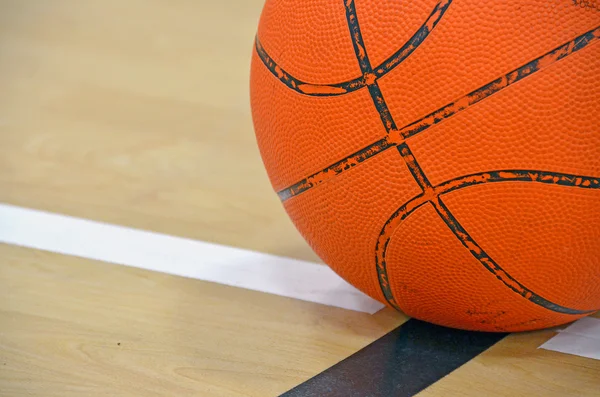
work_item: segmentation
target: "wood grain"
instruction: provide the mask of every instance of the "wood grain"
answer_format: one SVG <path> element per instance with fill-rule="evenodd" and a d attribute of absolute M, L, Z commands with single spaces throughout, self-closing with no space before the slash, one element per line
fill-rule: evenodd
<path fill-rule="evenodd" d="M 319 261 L 285 214 L 266 177 L 254 139 L 248 101 L 248 75 L 252 41 L 263 0 L 192 1 L 188 0 L 74 1 L 0 0 L 0 201 L 18 205 L 298 258 Z M 0 244 L 0 394 L 8 396 L 275 396 L 344 358 L 405 321 L 406 317 L 386 309 L 374 316 L 208 283 Z M 423 392 L 422 396 L 592 396 L 600 387 L 600 363 L 592 360 L 536 349 L 554 334 L 553 330 L 514 335 Z"/>
<path fill-rule="evenodd" d="M 172 396 L 176 395 L 221 396 L 276 396 L 341 360 L 389 331 L 406 319 L 387 309 L 374 316 L 226 286 L 76 258 L 0 244 L 0 396 L 36 395 L 41 396 Z"/>
<path fill-rule="evenodd" d="M 261 293 L 126 267 L 0 244 L 0 396 L 165 396 L 180 395 L 223 396 L 276 396 L 345 358 L 402 323 L 407 318 L 387 309 L 373 316 Z M 547 330 L 512 335 L 420 394 L 433 397 L 448 396 L 596 396 L 600 381 L 600 361 L 536 349 L 556 332 Z"/>
<path fill-rule="evenodd" d="M 249 107 L 249 66 L 255 31 L 262 4 L 261 0 L 211 2 L 140 0 L 121 2 L 116 0 L 79 2 L 74 0 L 42 1 L 0 0 L 0 201 L 82 217 L 315 261 L 320 261 L 293 227 L 268 181 L 255 141 Z"/>
<path fill-rule="evenodd" d="M 557 333 L 558 328 L 510 335 L 508 337 L 448 376 L 419 394 L 419 397 L 462 396 L 532 397 L 530 396 L 551 397 L 573 396 L 582 397 L 596 397 L 600 388 L 600 361 L 559 353 L 537 348 Z M 594 317 L 600 318 L 599 312 Z"/>

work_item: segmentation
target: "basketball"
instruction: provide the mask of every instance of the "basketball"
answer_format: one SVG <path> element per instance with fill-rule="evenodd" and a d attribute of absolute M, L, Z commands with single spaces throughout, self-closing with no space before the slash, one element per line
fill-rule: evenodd
<path fill-rule="evenodd" d="M 419 0 L 410 2 L 361 0 L 267 0 L 262 11 L 252 54 L 250 92 L 254 130 L 266 172 L 290 219 L 318 256 L 340 276 L 366 294 L 414 318 L 444 326 L 470 330 L 504 332 L 535 330 L 571 322 L 600 310 L 600 3 L 596 1 L 546 0 L 508 0 L 488 2 L 477 0 Z"/>

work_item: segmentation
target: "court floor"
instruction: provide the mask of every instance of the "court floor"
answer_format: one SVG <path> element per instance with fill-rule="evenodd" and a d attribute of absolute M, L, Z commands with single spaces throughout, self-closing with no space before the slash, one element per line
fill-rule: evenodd
<path fill-rule="evenodd" d="M 293 227 L 268 181 L 255 144 L 249 108 L 248 75 L 253 39 L 263 0 L 192 1 L 182 0 L 76 1 L 0 0 L 0 203 L 322 264 Z M 10 244 L 0 244 L 0 396 L 277 396 L 331 367 L 404 323 L 408 317 L 387 308 L 371 314 L 268 293 Z M 600 361 L 538 348 L 557 333 L 557 329 L 511 335 L 419 394 L 423 396 L 600 396 Z"/>

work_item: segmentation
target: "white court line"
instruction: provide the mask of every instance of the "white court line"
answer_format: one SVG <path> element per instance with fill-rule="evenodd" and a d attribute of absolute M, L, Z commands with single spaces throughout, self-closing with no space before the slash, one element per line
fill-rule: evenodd
<path fill-rule="evenodd" d="M 328 267 L 320 264 L 210 243 L 145 231 L 78 218 L 19 207 L 0 203 L 0 242 L 31 248 L 123 265 L 223 284 L 372 314 L 385 307 L 381 303 L 367 296 L 346 282 Z"/>
<path fill-rule="evenodd" d="M 548 350 L 600 360 L 600 319 L 589 317 L 585 317 L 573 323 L 539 347 Z"/>

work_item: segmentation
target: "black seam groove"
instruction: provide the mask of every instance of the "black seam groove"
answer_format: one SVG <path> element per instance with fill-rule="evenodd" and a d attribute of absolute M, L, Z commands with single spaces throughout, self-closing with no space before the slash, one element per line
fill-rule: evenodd
<path fill-rule="evenodd" d="M 407 144 L 403 143 L 397 147 L 400 154 L 404 160 L 413 178 L 418 184 L 422 191 L 426 191 L 432 189 L 432 185 L 425 174 L 423 170 L 416 161 L 416 159 L 414 155 Z"/>
<path fill-rule="evenodd" d="M 367 83 L 364 78 L 364 74 L 353 79 L 343 82 L 327 84 L 318 84 L 306 82 L 296 78 L 290 74 L 277 64 L 265 50 L 257 36 L 255 39 L 255 47 L 260 59 L 270 72 L 289 88 L 301 94 L 311 96 L 337 96 L 349 93 L 366 87 Z M 400 64 L 418 48 L 441 19 L 453 0 L 443 0 L 436 5 L 426 21 L 409 40 L 401 48 L 375 68 L 371 70 L 377 78 L 381 78 Z"/>
<path fill-rule="evenodd" d="M 590 45 L 598 43 L 600 36 L 600 26 L 560 46 L 495 80 L 479 88 L 408 125 L 397 130 L 404 139 L 408 139 L 462 111 L 465 110 L 491 95 L 496 93 L 550 65 Z M 280 199 L 284 201 L 301 193 L 319 184 L 305 185 L 300 189 L 295 189 L 292 193 L 292 188 L 298 186 L 301 181 L 278 192 Z M 326 173 L 335 166 L 349 159 L 354 155 L 350 155 L 334 164 L 307 177 L 303 181 L 309 180 L 323 173 Z M 356 152 L 358 153 L 376 146 L 374 143 Z M 394 142 L 390 141 L 385 147 L 395 146 L 402 142 Z M 371 157 L 379 153 L 371 153 Z"/>
<path fill-rule="evenodd" d="M 404 219 L 426 203 L 430 203 L 447 226 L 466 249 L 492 274 L 507 287 L 527 300 L 554 312 L 575 315 L 587 314 L 594 312 L 565 307 L 541 297 L 520 283 L 500 267 L 472 238 L 441 200 L 443 194 L 477 184 L 512 181 L 533 182 L 596 189 L 600 186 L 598 178 L 531 170 L 509 170 L 480 173 L 453 179 L 437 186 L 432 186 L 405 140 L 498 92 L 520 80 L 540 70 L 597 41 L 600 36 L 600 27 L 583 34 L 497 79 L 477 89 L 457 100 L 398 130 L 377 82 L 378 78 L 391 70 L 412 53 L 425 39 L 441 19 L 452 1 L 448 0 L 439 2 L 427 21 L 408 43 L 392 56 L 392 61 L 373 70 L 364 43 L 353 0 L 345 0 L 346 17 L 355 55 L 363 76 L 357 79 L 335 85 L 312 85 L 313 95 L 340 95 L 347 92 L 350 83 L 354 89 L 367 86 L 374 105 L 383 123 L 387 136 L 328 167 L 279 192 L 279 198 L 285 200 L 303 192 L 353 167 L 393 146 L 398 146 L 398 151 L 414 179 L 423 192 L 406 203 L 390 217 L 383 227 L 375 247 L 375 264 L 381 291 L 390 305 L 400 310 L 389 284 L 385 256 L 392 234 L 387 231 L 393 221 L 400 217 L 391 230 L 395 230 Z M 256 38 L 257 52 L 269 70 L 289 87 L 304 94 L 306 89 L 301 88 L 305 83 L 294 78 L 281 69 L 264 51 Z M 411 48 L 412 41 L 417 44 Z"/>
<path fill-rule="evenodd" d="M 400 309 L 392 294 L 388 281 L 386 257 L 388 245 L 394 232 L 407 217 L 427 203 L 431 203 L 442 219 L 459 240 L 484 267 L 493 274 L 509 288 L 530 301 L 549 310 L 565 314 L 579 315 L 592 313 L 598 310 L 581 310 L 564 307 L 548 300 L 534 293 L 503 270 L 472 238 L 441 201 L 440 197 L 445 194 L 472 186 L 493 183 L 519 182 L 524 183 L 536 183 L 585 189 L 600 189 L 600 178 L 595 177 L 537 170 L 517 169 L 505 169 L 488 172 L 475 173 L 449 180 L 433 187 L 435 194 L 434 198 L 428 198 L 423 194 L 419 194 L 396 210 L 384 225 L 381 232 L 376 245 L 376 266 L 379 280 L 384 296 L 393 307 Z M 393 222 L 396 223 L 391 230 L 387 230 Z"/>
<path fill-rule="evenodd" d="M 588 312 L 562 306 L 549 301 L 527 288 L 500 267 L 473 239 L 443 203 L 439 195 L 435 193 L 435 199 L 428 199 L 438 214 L 463 246 L 492 274 L 507 287 L 524 298 L 548 310 L 565 314 L 578 315 Z M 371 71 L 371 65 L 364 44 L 353 0 L 346 0 L 346 14 L 356 56 L 366 81 Z M 468 97 L 467 106 L 476 103 L 511 84 L 540 69 L 540 62 L 536 60 L 527 64 L 515 73 L 509 74 L 483 87 L 484 90 Z M 400 154 L 414 179 L 422 190 L 425 197 L 429 197 L 434 190 L 421 167 L 405 141 L 397 147 Z M 388 127 L 387 120 L 394 121 L 375 79 L 368 87 L 374 104 L 388 133 L 391 131 Z M 560 47 L 546 54 L 558 61 L 576 48 L 583 48 L 591 40 L 584 38 L 567 47 Z M 386 273 L 385 282 L 386 295 L 384 285 L 380 285 L 385 297 L 392 306 L 398 309 L 399 306 L 394 297 Z M 451 115 L 450 110 L 442 113 L 445 119 Z M 456 107 L 454 102 L 448 106 L 452 111 Z M 389 240 L 384 243 L 384 249 L 388 248 Z M 462 110 L 463 105 L 459 103 L 458 110 Z M 377 262 L 378 252 L 375 256 Z M 407 135 L 401 134 L 407 139 Z"/>
<path fill-rule="evenodd" d="M 378 84 L 377 79 L 373 71 L 369 57 L 366 49 L 357 17 L 354 1 L 345 1 L 346 11 L 346 17 L 349 29 L 356 58 L 359 64 L 360 69 L 363 74 L 363 78 L 368 87 L 368 90 L 373 102 L 387 133 L 397 129 L 396 125 Z"/>
<path fill-rule="evenodd" d="M 396 145 L 390 143 L 386 138 L 385 138 L 375 142 L 370 145 L 331 165 L 320 173 L 312 175 L 277 193 L 281 201 L 285 201 L 290 198 L 298 195 L 321 183 L 319 180 L 313 180 L 319 174 L 325 177 L 338 175 L 343 172 L 355 167 L 372 157 Z"/>
<path fill-rule="evenodd" d="M 578 315 L 591 313 L 594 311 L 579 310 L 566 307 L 550 301 L 537 294 L 522 284 L 508 273 L 487 254 L 462 226 L 445 205 L 439 196 L 437 199 L 431 202 L 435 210 L 452 232 L 462 244 L 483 266 L 508 288 L 530 301 L 549 310 L 563 314 Z"/>

